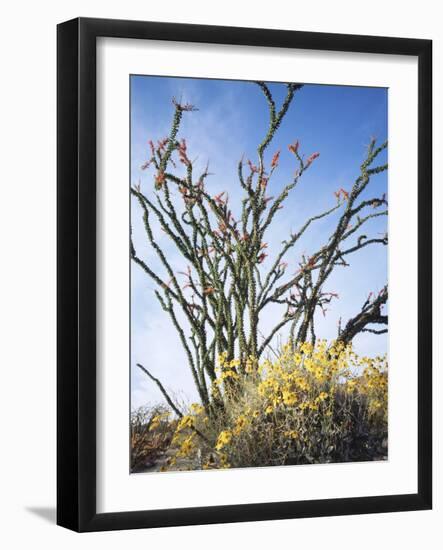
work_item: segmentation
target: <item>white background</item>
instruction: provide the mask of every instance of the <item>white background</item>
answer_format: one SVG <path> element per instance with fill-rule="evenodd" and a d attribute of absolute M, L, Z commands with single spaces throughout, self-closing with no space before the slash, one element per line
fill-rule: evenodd
<path fill-rule="evenodd" d="M 434 149 L 435 157 L 434 182 L 442 181 L 443 165 L 436 153 L 443 150 L 442 120 L 443 74 L 443 37 L 438 1 L 390 3 L 374 0 L 370 5 L 341 0 L 318 0 L 313 4 L 277 1 L 261 3 L 174 1 L 163 3 L 70 0 L 55 4 L 42 2 L 15 2 L 2 11 L 2 64 L 1 109 L 2 193 L 0 202 L 1 244 L 2 258 L 0 308 L 1 422 L 2 450 L 0 461 L 1 541 L 8 548 L 21 548 L 31 544 L 48 548 L 94 548 L 99 544 L 111 549 L 123 546 L 186 549 L 240 547 L 266 548 L 279 546 L 342 549 L 352 548 L 437 547 L 441 538 L 443 488 L 439 471 L 435 472 L 435 510 L 424 512 L 197 527 L 175 528 L 147 531 L 77 535 L 54 526 L 55 484 L 55 23 L 80 15 L 89 16 L 282 28 L 316 31 L 405 36 L 434 39 Z M 442 463 L 441 428 L 442 407 L 436 398 L 435 417 L 435 463 Z M 441 221 L 435 220 L 435 280 L 441 277 Z M 442 395 L 442 377 L 437 365 L 441 362 L 441 345 L 435 341 L 435 396 Z M 442 290 L 434 289 L 436 341 L 441 332 Z M 441 211 L 443 201 L 441 186 L 435 185 L 434 212 Z"/>

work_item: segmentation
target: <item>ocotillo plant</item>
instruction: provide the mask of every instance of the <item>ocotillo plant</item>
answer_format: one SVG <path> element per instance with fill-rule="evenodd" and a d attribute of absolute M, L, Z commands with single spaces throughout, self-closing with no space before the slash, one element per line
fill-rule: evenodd
<path fill-rule="evenodd" d="M 269 123 L 266 135 L 258 146 L 256 162 L 242 159 L 238 162 L 238 180 L 243 192 L 240 215 L 236 217 L 227 193 L 211 194 L 207 188 L 208 169 L 199 175 L 194 175 L 194 163 L 189 156 L 185 139 L 178 139 L 182 117 L 195 110 L 194 106 L 173 100 L 174 113 L 169 136 L 157 142 L 150 141 L 150 156 L 141 169 L 154 168 L 152 189 L 143 190 L 140 185 L 132 186 L 131 192 L 141 207 L 147 240 L 162 264 L 165 275 L 155 271 L 138 255 L 131 238 L 131 257 L 156 284 L 155 295 L 174 326 L 182 343 L 195 384 L 204 407 L 209 413 L 213 399 L 210 388 L 217 378 L 217 357 L 221 355 L 228 361 L 235 360 L 237 373 L 250 372 L 281 329 L 288 324 L 291 345 L 295 347 L 308 340 L 315 344 L 315 313 L 325 308 L 336 296 L 324 290 L 325 283 L 336 268 L 349 265 L 349 257 L 356 251 L 373 244 L 387 245 L 387 236 L 369 238 L 360 231 L 369 219 L 388 215 L 386 196 L 365 200 L 361 198 L 373 175 L 385 171 L 388 165 L 373 166 L 375 159 L 386 148 L 387 142 L 377 147 L 375 139 L 370 140 L 366 156 L 351 189 L 336 190 L 336 202 L 327 210 L 306 220 L 296 233 L 288 235 L 269 268 L 265 271 L 267 252 L 267 234 L 279 210 L 296 187 L 305 172 L 310 169 L 319 155 L 316 151 L 305 159 L 298 140 L 288 146 L 297 168 L 294 176 L 274 199 L 266 194 L 270 180 L 278 170 L 280 151 L 276 152 L 266 167 L 265 155 L 301 84 L 287 84 L 286 96 L 279 109 L 266 83 L 258 82 L 269 108 Z M 288 276 L 285 257 L 312 224 L 336 211 L 341 211 L 337 224 L 322 247 L 308 257 L 303 256 L 297 272 Z M 380 310 L 388 297 L 387 285 L 374 298 L 370 295 L 359 312 L 343 326 L 339 326 L 337 338 L 348 344 L 360 331 L 385 332 L 387 320 Z M 176 273 L 153 232 L 153 219 L 172 241 L 183 259 L 184 271 Z M 267 335 L 261 335 L 259 331 L 260 318 L 271 304 L 279 304 L 282 309 L 281 319 Z M 182 415 L 160 381 L 145 367 L 139 364 L 140 368 L 156 383 L 172 408 Z M 177 161 L 185 166 L 185 175 L 178 176 Z M 184 326 L 177 316 L 179 308 L 189 327 Z"/>

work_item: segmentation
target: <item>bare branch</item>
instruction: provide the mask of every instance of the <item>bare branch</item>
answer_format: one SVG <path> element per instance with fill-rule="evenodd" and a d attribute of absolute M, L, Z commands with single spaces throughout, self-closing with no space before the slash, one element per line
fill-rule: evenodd
<path fill-rule="evenodd" d="M 141 364 L 137 363 L 136 366 L 144 372 L 158 387 L 168 404 L 175 413 L 181 418 L 183 417 L 183 414 L 178 408 L 173 401 L 160 381 L 160 380 L 155 377 Z"/>
<path fill-rule="evenodd" d="M 374 324 L 388 324 L 388 316 L 381 314 L 381 306 L 387 303 L 388 295 L 388 289 L 386 285 L 372 301 L 371 296 L 365 301 L 361 310 L 356 316 L 349 320 L 344 328 L 340 333 L 337 340 L 348 343 L 359 333 L 363 331 L 368 332 L 374 332 L 374 330 L 367 328 L 367 325 Z M 381 334 L 385 332 L 384 328 L 383 330 L 375 333 L 377 334 Z"/>

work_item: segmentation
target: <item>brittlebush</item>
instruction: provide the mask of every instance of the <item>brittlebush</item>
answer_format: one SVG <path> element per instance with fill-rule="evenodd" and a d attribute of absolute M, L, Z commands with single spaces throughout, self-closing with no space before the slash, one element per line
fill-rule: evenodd
<path fill-rule="evenodd" d="M 267 360 L 259 364 L 250 356 L 243 365 L 237 360 L 227 362 L 225 354 L 219 357 L 218 376 L 212 388 L 213 395 L 225 404 L 208 416 L 199 404 L 193 404 L 186 415 L 177 423 L 172 443 L 173 453 L 164 469 L 200 469 L 377 460 L 387 458 L 387 393 L 388 385 L 387 362 L 385 357 L 360 357 L 353 351 L 351 346 L 322 340 L 314 346 L 305 342 L 294 350 L 290 345 L 284 346 L 275 361 Z"/>

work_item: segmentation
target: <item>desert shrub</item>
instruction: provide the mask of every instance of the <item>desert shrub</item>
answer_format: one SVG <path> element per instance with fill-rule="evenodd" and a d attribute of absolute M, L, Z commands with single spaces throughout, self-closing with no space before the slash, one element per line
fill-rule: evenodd
<path fill-rule="evenodd" d="M 172 442 L 175 452 L 168 462 L 169 469 L 178 469 L 182 458 L 194 459 L 194 467 L 219 468 L 338 462 L 383 459 L 387 454 L 387 362 L 385 357 L 360 357 L 353 350 L 351 344 L 335 343 L 329 344 L 322 339 L 314 346 L 306 342 L 295 348 L 285 345 L 274 361 L 267 359 L 259 364 L 250 356 L 242 366 L 238 360 L 228 361 L 224 353 L 219 357 L 218 376 L 212 390 L 216 402 L 224 403 L 219 408 L 214 407 L 209 415 L 201 405 L 194 403 L 177 424 Z"/>
<path fill-rule="evenodd" d="M 161 405 L 151 407 L 141 407 L 131 412 L 131 471 L 135 472 L 143 470 L 154 465 L 156 461 L 166 450 L 169 446 L 173 435 L 176 423 L 170 420 L 170 413 L 167 408 Z"/>

